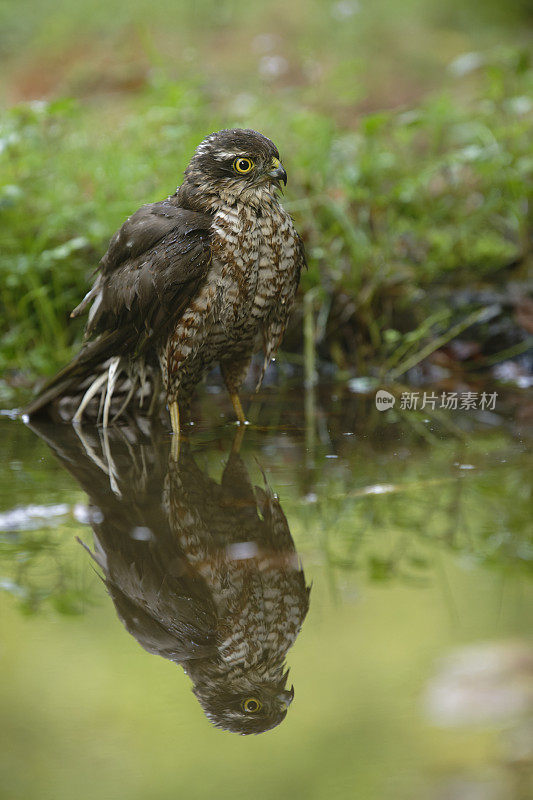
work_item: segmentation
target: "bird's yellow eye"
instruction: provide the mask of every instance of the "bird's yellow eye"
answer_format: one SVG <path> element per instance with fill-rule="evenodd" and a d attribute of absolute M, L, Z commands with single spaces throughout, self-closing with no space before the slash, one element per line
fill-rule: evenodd
<path fill-rule="evenodd" d="M 262 703 L 258 699 L 254 697 L 246 698 L 242 703 L 242 707 L 245 712 L 251 714 L 256 713 L 262 709 Z"/>
<path fill-rule="evenodd" d="M 236 157 L 233 163 L 233 167 L 236 172 L 240 174 L 247 174 L 254 168 L 254 163 L 250 158 Z"/>

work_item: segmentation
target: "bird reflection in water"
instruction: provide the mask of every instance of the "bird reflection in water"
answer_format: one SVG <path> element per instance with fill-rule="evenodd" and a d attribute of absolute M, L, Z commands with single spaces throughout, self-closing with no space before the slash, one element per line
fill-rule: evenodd
<path fill-rule="evenodd" d="M 210 721 L 219 728 L 242 734 L 260 733 L 278 725 L 285 717 L 295 691 L 287 686 L 286 653 L 295 641 L 309 607 L 309 592 L 282 507 L 265 480 L 263 488 L 252 485 L 242 457 L 233 449 L 226 461 L 219 483 L 198 466 L 186 445 L 176 461 L 169 455 L 168 437 L 152 428 L 148 437 L 125 428 L 78 437 L 72 428 L 33 427 L 47 441 L 66 468 L 89 495 L 91 525 L 94 533 L 94 550 L 84 545 L 98 566 L 122 624 L 144 649 L 181 665 L 193 684 L 193 691 Z"/>

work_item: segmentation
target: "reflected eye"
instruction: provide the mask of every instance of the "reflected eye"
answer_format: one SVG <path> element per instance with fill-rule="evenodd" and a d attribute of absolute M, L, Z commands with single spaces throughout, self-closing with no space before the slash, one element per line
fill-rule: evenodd
<path fill-rule="evenodd" d="M 247 713 L 251 714 L 256 713 L 261 710 L 262 704 L 257 698 L 251 697 L 244 700 L 241 705 L 243 710 Z"/>
<path fill-rule="evenodd" d="M 253 169 L 254 163 L 251 159 L 239 157 L 234 160 L 233 164 L 233 168 L 237 173 L 242 174 L 247 174 Z"/>

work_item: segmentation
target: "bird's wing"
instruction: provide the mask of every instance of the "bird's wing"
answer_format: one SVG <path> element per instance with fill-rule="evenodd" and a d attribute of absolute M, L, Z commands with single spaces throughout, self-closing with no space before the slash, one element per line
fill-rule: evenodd
<path fill-rule="evenodd" d="M 211 605 L 191 581 L 181 582 L 161 575 L 139 574 L 139 568 L 147 564 L 116 564 L 116 557 L 114 566 L 117 574 L 112 578 L 105 574 L 104 580 L 120 620 L 128 631 L 146 651 L 180 663 L 209 656 L 216 652 L 215 613 Z M 155 578 L 159 578 L 159 585 L 156 584 Z"/>
<path fill-rule="evenodd" d="M 101 261 L 95 284 L 79 306 L 72 313 L 73 317 L 79 315 L 92 303 L 86 330 L 87 338 L 124 327 L 129 330 L 130 355 L 135 355 L 147 341 L 160 337 L 183 309 L 207 273 L 211 258 L 210 236 L 211 216 L 181 208 L 170 198 L 164 201 L 143 206 L 129 218 L 113 236 L 108 249 Z"/>

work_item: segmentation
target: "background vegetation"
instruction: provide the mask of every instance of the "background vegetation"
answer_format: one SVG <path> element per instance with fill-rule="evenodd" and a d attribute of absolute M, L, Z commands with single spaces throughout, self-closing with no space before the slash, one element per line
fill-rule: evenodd
<path fill-rule="evenodd" d="M 319 354 L 345 372 L 365 374 L 377 367 L 398 377 L 405 357 L 455 335 L 472 322 L 471 312 L 496 303 L 497 341 L 477 348 L 478 366 L 498 361 L 500 351 L 525 351 L 529 324 L 516 325 L 511 312 L 523 295 L 529 254 L 528 221 L 532 166 L 533 72 L 529 58 L 531 10 L 526 0 L 500 3 L 420 0 L 254 2 L 145 2 L 20 1 L 0 8 L 0 54 L 3 79 L 0 136 L 1 335 L 0 364 L 11 384 L 29 384 L 37 375 L 53 371 L 67 359 L 80 337 L 80 326 L 68 324 L 68 313 L 82 296 L 111 234 L 137 206 L 172 193 L 194 146 L 211 130 L 232 125 L 254 126 L 277 140 L 290 174 L 286 202 L 306 240 L 310 266 L 302 285 Z M 302 351 L 301 305 L 285 343 L 286 351 Z M 486 343 L 495 330 L 482 314 L 473 338 Z"/>

